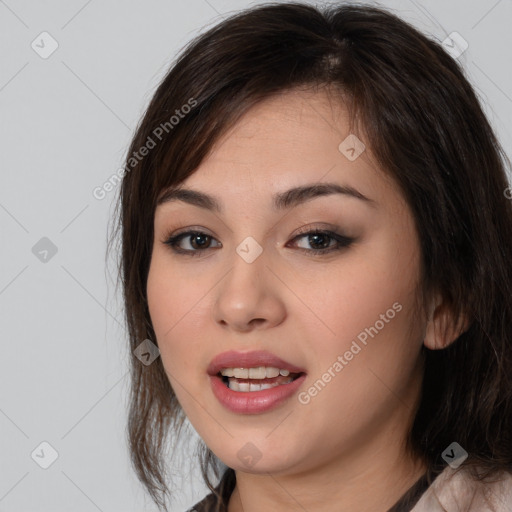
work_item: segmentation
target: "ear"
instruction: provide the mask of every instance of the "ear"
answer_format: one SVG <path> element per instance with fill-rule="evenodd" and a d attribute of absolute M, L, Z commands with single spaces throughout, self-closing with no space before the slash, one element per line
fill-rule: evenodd
<path fill-rule="evenodd" d="M 431 303 L 428 313 L 427 323 L 424 338 L 424 345 L 431 350 L 438 350 L 446 348 L 468 329 L 470 323 L 467 315 L 462 315 L 456 319 L 449 304 L 441 299 L 438 294 Z"/>

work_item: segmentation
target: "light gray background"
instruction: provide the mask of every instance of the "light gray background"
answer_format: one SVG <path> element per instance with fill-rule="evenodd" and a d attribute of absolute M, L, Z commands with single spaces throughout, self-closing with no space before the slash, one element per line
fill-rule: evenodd
<path fill-rule="evenodd" d="M 1 154 L 0 223 L 1 231 L 0 310 L 2 341 L 0 384 L 0 512 L 53 511 L 156 511 L 131 471 L 125 439 L 128 375 L 127 345 L 122 326 L 122 304 L 113 287 L 112 267 L 106 271 L 105 260 L 107 229 L 117 191 L 111 191 L 103 201 L 94 198 L 92 192 L 121 167 L 130 137 L 153 92 L 180 48 L 198 33 L 231 12 L 256 2 L 225 0 L 138 1 L 60 0 L 50 1 L 0 0 L 0 128 Z M 512 0 L 391 0 L 373 4 L 386 6 L 440 41 L 453 31 L 459 32 L 470 46 L 458 59 L 463 63 L 509 156 L 512 148 L 512 73 L 510 64 Z M 182 512 L 207 493 L 193 456 L 196 434 L 191 428 L 192 443 L 174 463 L 174 484 L 178 491 L 171 511 Z M 45 440 L 58 452 L 58 458 L 47 470 L 39 467 L 30 455 Z M 58 42 L 58 49 L 45 60 L 30 45 L 45 30 Z M 43 237 L 49 238 L 59 251 L 42 262 L 31 249 Z M 39 449 L 40 461 L 50 454 Z"/>

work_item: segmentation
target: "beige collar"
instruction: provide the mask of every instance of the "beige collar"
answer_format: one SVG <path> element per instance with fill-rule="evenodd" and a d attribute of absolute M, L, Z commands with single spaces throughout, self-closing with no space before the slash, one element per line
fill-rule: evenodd
<path fill-rule="evenodd" d="M 473 480 L 467 469 L 454 470 L 448 466 L 434 481 L 410 512 L 510 512 L 512 508 L 512 474 L 504 472 L 486 482 L 481 482 Z"/>

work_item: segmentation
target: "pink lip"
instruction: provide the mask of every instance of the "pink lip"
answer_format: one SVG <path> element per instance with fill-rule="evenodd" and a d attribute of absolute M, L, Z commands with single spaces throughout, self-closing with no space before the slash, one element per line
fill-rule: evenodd
<path fill-rule="evenodd" d="M 224 407 L 235 413 L 254 414 L 262 413 L 278 406 L 297 391 L 307 377 L 304 370 L 266 351 L 239 352 L 235 351 L 229 351 L 218 355 L 212 360 L 207 370 L 209 375 L 213 394 Z M 261 391 L 247 392 L 234 391 L 228 388 L 219 373 L 222 368 L 252 368 L 260 366 L 274 367 L 288 370 L 292 373 L 301 373 L 294 381 Z"/>
<path fill-rule="evenodd" d="M 269 389 L 251 392 L 245 392 L 235 391 L 228 388 L 220 376 L 210 376 L 211 386 L 214 395 L 223 406 L 232 412 L 244 414 L 259 414 L 270 410 L 278 406 L 294 394 L 295 394 L 306 378 L 306 374 L 302 374 L 293 381 L 287 384 L 283 384 Z"/>
<path fill-rule="evenodd" d="M 240 352 L 234 351 L 229 351 L 217 355 L 211 362 L 207 369 L 207 373 L 212 376 L 216 375 L 224 368 L 253 368 L 261 366 L 274 367 L 288 370 L 292 373 L 303 373 L 305 370 L 285 361 L 269 352 L 265 351 Z"/>

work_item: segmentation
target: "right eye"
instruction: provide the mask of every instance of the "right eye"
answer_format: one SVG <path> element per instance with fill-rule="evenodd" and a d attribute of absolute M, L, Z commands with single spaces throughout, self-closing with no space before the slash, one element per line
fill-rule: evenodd
<path fill-rule="evenodd" d="M 205 249 L 210 249 L 209 245 L 212 240 L 216 240 L 212 236 L 200 231 L 188 231 L 176 235 L 167 237 L 163 243 L 171 247 L 173 251 L 179 254 L 184 254 L 194 256 L 201 254 Z M 187 246 L 191 248 L 184 248 L 183 245 Z M 187 241 L 184 245 L 182 241 Z M 221 243 L 219 246 L 222 247 Z"/>

